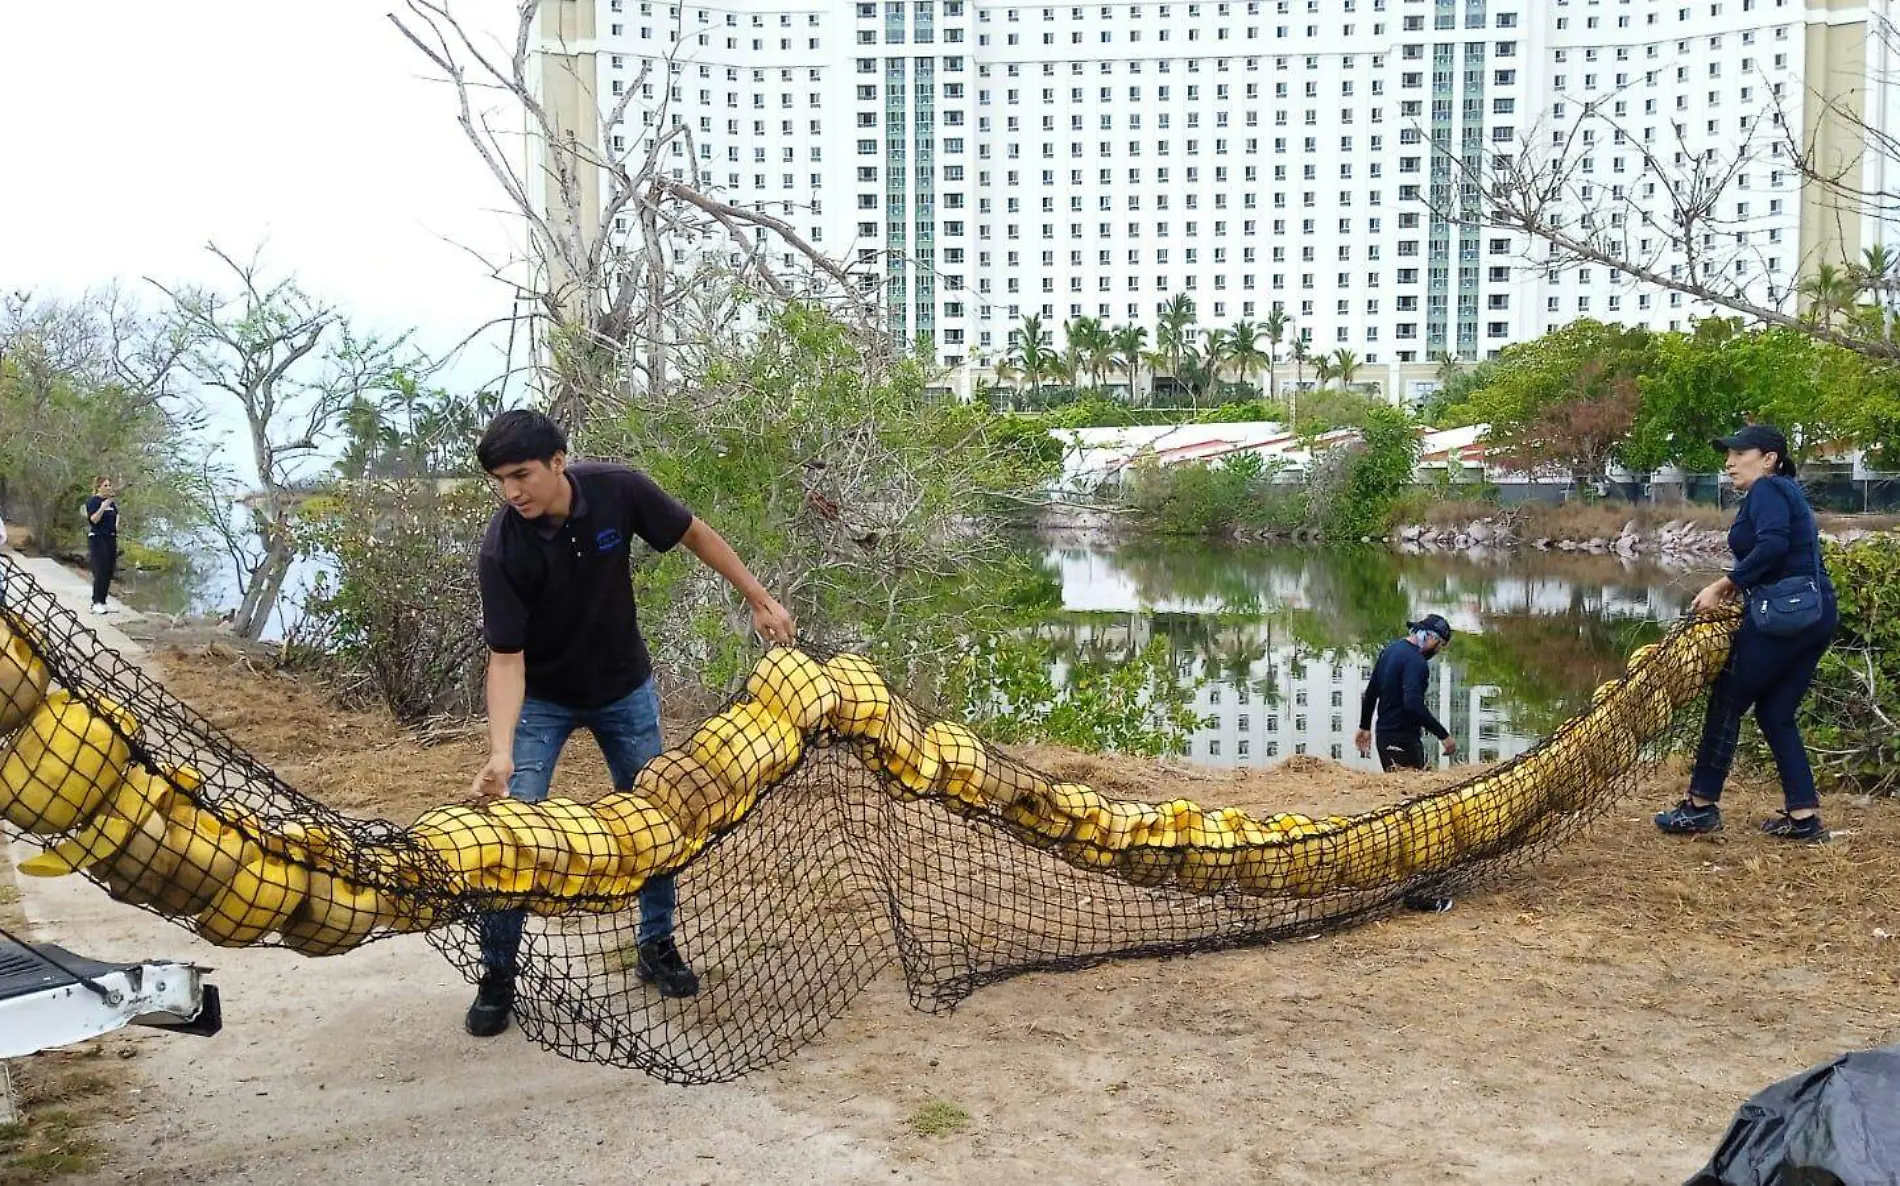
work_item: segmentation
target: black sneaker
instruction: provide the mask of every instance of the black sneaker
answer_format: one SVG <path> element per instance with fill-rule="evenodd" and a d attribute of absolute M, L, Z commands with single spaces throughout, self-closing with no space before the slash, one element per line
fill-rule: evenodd
<path fill-rule="evenodd" d="M 1763 822 L 1762 829 L 1767 835 L 1784 840 L 1803 843 L 1827 843 L 1831 837 L 1818 814 L 1802 818 L 1795 818 L 1785 811 L 1774 818 Z"/>
<path fill-rule="evenodd" d="M 1675 835 L 1699 835 L 1717 832 L 1723 829 L 1723 822 L 1719 806 L 1712 804 L 1699 807 L 1686 798 L 1680 804 L 1654 816 L 1655 826 L 1664 833 Z"/>
<path fill-rule="evenodd" d="M 1406 909 L 1422 913 L 1446 913 L 1454 907 L 1454 898 L 1421 894 L 1407 895 L 1403 900 L 1403 904 Z"/>
<path fill-rule="evenodd" d="M 639 946 L 636 972 L 640 980 L 657 986 L 663 998 L 689 998 L 698 995 L 700 986 L 698 977 L 684 960 L 671 937 L 649 941 Z"/>
<path fill-rule="evenodd" d="M 472 1036 L 486 1038 L 501 1034 L 508 1028 L 515 994 L 514 977 L 504 974 L 486 974 L 479 981 L 476 999 L 467 1012 L 465 1020 L 466 1029 Z"/>

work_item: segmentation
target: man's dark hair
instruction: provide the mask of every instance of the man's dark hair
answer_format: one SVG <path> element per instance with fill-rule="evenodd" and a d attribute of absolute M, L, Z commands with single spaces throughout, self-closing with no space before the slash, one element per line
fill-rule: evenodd
<path fill-rule="evenodd" d="M 550 462 L 556 454 L 567 451 L 567 438 L 561 428 L 545 414 L 527 409 L 516 409 L 501 413 L 490 422 L 476 448 L 477 460 L 484 471 L 492 472 L 501 467 L 532 461 Z"/>

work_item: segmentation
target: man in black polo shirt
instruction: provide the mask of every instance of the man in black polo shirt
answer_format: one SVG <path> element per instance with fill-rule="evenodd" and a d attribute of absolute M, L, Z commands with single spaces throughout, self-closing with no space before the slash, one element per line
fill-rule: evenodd
<path fill-rule="evenodd" d="M 1378 655 L 1362 696 L 1361 719 L 1355 742 L 1361 756 L 1371 756 L 1375 737 L 1382 770 L 1427 768 L 1421 732 L 1428 731 L 1440 740 L 1444 754 L 1455 753 L 1455 742 L 1427 705 L 1425 695 L 1429 679 L 1429 660 L 1449 645 L 1453 630 L 1442 616 L 1433 614 L 1407 624 L 1408 634 L 1389 643 Z M 1376 735 L 1373 728 L 1375 708 L 1377 715 Z"/>
<path fill-rule="evenodd" d="M 1431 614 L 1407 625 L 1408 634 L 1387 644 L 1376 660 L 1362 697 L 1361 716 L 1355 743 L 1362 756 L 1370 756 L 1375 743 L 1382 770 L 1427 768 L 1423 731 L 1439 739 L 1443 753 L 1450 757 L 1457 750 L 1455 741 L 1427 704 L 1425 695 L 1429 681 L 1429 661 L 1451 643 L 1453 629 L 1442 615 Z M 1405 906 L 1422 912 L 1440 912 L 1451 909 L 1453 899 L 1430 892 L 1417 892 L 1404 898 Z"/>
<path fill-rule="evenodd" d="M 567 461 L 565 436 L 551 420 L 537 412 L 516 409 L 493 419 L 477 448 L 478 459 L 510 504 L 491 520 L 477 563 L 489 652 L 486 691 L 491 755 L 475 781 L 475 793 L 534 802 L 546 797 L 561 749 L 575 728 L 591 730 L 603 750 L 617 791 L 631 789 L 637 772 L 662 750 L 659 704 L 646 645 L 639 630 L 631 583 L 631 544 L 636 537 L 661 553 L 681 543 L 747 598 L 758 634 L 771 643 L 792 643 L 795 624 L 720 536 L 641 472 L 622 465 Z M 673 942 L 675 891 L 671 876 L 651 878 L 641 890 L 636 973 L 667 997 L 696 995 L 699 982 Z M 470 1034 L 486 1037 L 505 1031 L 512 1008 L 524 914 L 518 910 L 489 915 L 482 923 L 483 974 L 466 1022 Z"/>

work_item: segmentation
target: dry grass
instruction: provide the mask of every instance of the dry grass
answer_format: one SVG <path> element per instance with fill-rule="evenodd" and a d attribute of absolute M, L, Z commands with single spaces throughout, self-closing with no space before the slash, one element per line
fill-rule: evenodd
<path fill-rule="evenodd" d="M 1529 539 L 1543 537 L 1566 539 L 1615 538 L 1632 520 L 1639 532 L 1651 533 L 1670 523 L 1687 523 L 1706 530 L 1725 530 L 1734 513 L 1700 505 L 1641 506 L 1613 503 L 1574 503 L 1562 504 L 1525 503 L 1510 509 L 1508 515 L 1516 523 L 1518 536 Z"/>
<path fill-rule="evenodd" d="M 379 710 L 357 711 L 337 708 L 319 687 L 219 647 L 173 648 L 155 651 L 169 689 L 267 762 L 294 787 L 340 810 L 406 822 L 430 808 L 465 799 L 486 756 L 486 736 L 481 729 L 439 730 L 435 737 L 422 738 Z M 576 735 L 558 764 L 553 793 L 587 801 L 612 789 L 603 758 L 584 733 Z M 682 736 L 683 724 L 668 721 L 667 736 Z"/>
<path fill-rule="evenodd" d="M 1419 509 L 1408 508 L 1400 512 L 1401 522 L 1421 522 L 1438 529 L 1458 528 L 1480 519 L 1511 524 L 1519 537 L 1586 540 L 1595 537 L 1614 538 L 1633 520 L 1641 533 L 1652 533 L 1668 523 L 1689 523 L 1704 529 L 1725 529 L 1734 512 L 1694 504 L 1639 506 L 1617 502 L 1591 503 L 1575 502 L 1560 504 L 1528 502 L 1506 508 L 1488 502 L 1438 501 Z"/>
<path fill-rule="evenodd" d="M 1877 532 L 1890 532 L 1900 527 L 1900 514 L 1844 514 L 1825 512 L 1818 517 L 1822 530 L 1836 532 L 1850 530 Z"/>

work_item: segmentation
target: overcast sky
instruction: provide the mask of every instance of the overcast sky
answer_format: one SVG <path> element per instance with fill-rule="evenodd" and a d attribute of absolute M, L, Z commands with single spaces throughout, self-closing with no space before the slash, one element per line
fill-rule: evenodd
<path fill-rule="evenodd" d="M 239 255 L 262 243 L 269 263 L 298 275 L 307 289 L 380 329 L 416 328 L 425 347 L 441 352 L 508 307 L 507 292 L 456 243 L 500 257 L 514 236 L 499 208 L 497 188 L 461 135 L 450 90 L 425 78 L 427 64 L 385 18 L 400 0 L 0 0 L 0 288 L 71 295 L 114 279 L 141 288 L 143 277 L 209 279 L 215 274 L 201 247 L 212 239 Z M 510 27 L 513 5 L 504 0 L 460 0 L 458 7 L 493 30 Z M 500 354 L 492 346 L 466 359 L 451 375 L 472 386 L 500 370 Z"/>

